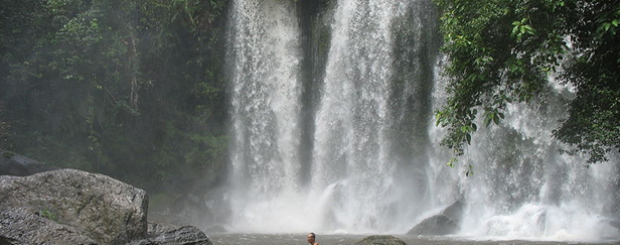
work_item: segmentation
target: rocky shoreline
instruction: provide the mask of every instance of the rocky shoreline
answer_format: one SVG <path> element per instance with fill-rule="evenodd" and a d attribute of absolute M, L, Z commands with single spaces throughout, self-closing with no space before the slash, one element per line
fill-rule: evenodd
<path fill-rule="evenodd" d="M 212 244 L 208 237 L 195 226 L 178 226 L 149 223 L 147 219 L 148 207 L 148 196 L 145 191 L 101 174 L 97 174 L 71 169 L 59 169 L 21 177 L 6 175 L 0 176 L 0 244 L 110 244 L 114 245 L 121 244 L 143 245 L 156 244 Z"/>

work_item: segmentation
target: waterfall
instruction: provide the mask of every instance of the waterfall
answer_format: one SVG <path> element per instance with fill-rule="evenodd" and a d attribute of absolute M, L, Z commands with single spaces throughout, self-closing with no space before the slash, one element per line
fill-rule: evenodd
<path fill-rule="evenodd" d="M 414 126 L 404 114 L 410 104 L 406 100 L 411 97 L 417 103 L 424 101 L 429 95 L 414 95 L 413 85 L 433 82 L 421 79 L 413 66 L 409 75 L 398 74 L 399 69 L 403 62 L 400 57 L 414 58 L 411 53 L 418 51 L 414 47 L 408 50 L 398 49 L 397 31 L 403 28 L 401 21 L 416 21 L 411 16 L 413 7 L 417 5 L 410 1 L 340 1 L 337 6 L 332 27 L 332 38 L 326 68 L 322 95 L 316 113 L 311 187 L 312 193 L 324 193 L 326 189 L 333 189 L 325 216 L 329 219 L 328 224 L 336 228 L 361 231 L 378 229 L 389 230 L 415 217 L 413 213 L 418 207 L 425 204 L 426 176 L 422 173 L 426 167 L 422 165 L 413 166 L 412 159 L 403 159 L 407 152 L 400 150 L 402 143 L 410 140 L 411 133 L 399 131 L 399 127 Z M 405 26 L 415 31 L 422 28 L 417 21 Z M 411 42 L 412 47 L 420 44 Z"/>
<path fill-rule="evenodd" d="M 560 84 L 551 76 L 542 96 L 528 103 L 513 103 L 508 105 L 506 117 L 501 125 L 488 128 L 480 126 L 471 145 L 466 148 L 465 154 L 461 159 L 457 169 L 446 168 L 442 163 L 447 162 L 448 156 L 431 158 L 434 178 L 442 180 L 433 183 L 435 196 L 445 199 L 457 196 L 467 203 L 462 220 L 460 236 L 494 239 L 529 239 L 597 241 L 603 239 L 616 240 L 620 238 L 610 221 L 620 219 L 620 211 L 616 206 L 620 200 L 617 192 L 619 181 L 618 154 L 610 154 L 610 161 L 586 168 L 586 156 L 565 154 L 561 152 L 570 148 L 553 138 L 551 132 L 559 126 L 559 120 L 567 116 L 566 101 L 575 95 L 572 87 Z M 435 107 L 439 107 L 445 100 L 445 82 L 438 75 L 437 88 L 434 92 Z M 438 145 L 444 132 L 441 128 L 432 127 L 431 131 L 432 145 Z M 474 165 L 474 177 L 468 177 L 464 175 L 468 164 Z M 431 154 L 438 156 L 446 154 L 436 147 Z M 477 125 L 483 125 L 482 120 L 478 120 Z"/>
<path fill-rule="evenodd" d="M 231 10 L 231 14 L 229 39 L 231 44 L 228 51 L 228 62 L 231 68 L 229 72 L 230 81 L 232 134 L 232 177 L 233 182 L 232 210 L 246 210 L 250 213 L 255 212 L 271 213 L 271 210 L 262 210 L 261 204 L 268 203 L 272 200 L 279 200 L 284 193 L 293 192 L 298 188 L 297 180 L 299 176 L 299 160 L 300 130 L 299 125 L 301 85 L 299 80 L 300 66 L 300 44 L 299 31 L 292 1 L 283 2 L 273 1 L 234 1 Z M 255 220 L 240 213 L 244 221 L 260 225 L 265 220 Z M 249 207 L 248 203 L 260 205 Z"/>
<path fill-rule="evenodd" d="M 480 127 L 472 143 L 454 169 L 445 165 L 452 154 L 438 144 L 445 131 L 434 126 L 433 111 L 440 108 L 445 98 L 445 80 L 440 74 L 446 60 L 440 58 L 436 11 L 430 0 L 351 1 L 333 1 L 311 25 L 299 23 L 304 13 L 296 1 L 269 1 L 233 0 L 229 16 L 228 54 L 231 131 L 229 191 L 231 213 L 230 228 L 244 232 L 291 232 L 404 233 L 420 222 L 458 201 L 465 204 L 459 232 L 455 236 L 501 239 L 543 239 L 576 240 L 619 237 L 608 221 L 620 219 L 618 190 L 620 171 L 617 166 L 618 157 L 612 155 L 610 161 L 585 168 L 583 156 L 562 154 L 559 150 L 568 148 L 553 138 L 550 132 L 558 126 L 558 120 L 566 116 L 565 100 L 574 94 L 569 87 L 560 85 L 551 78 L 545 96 L 528 104 L 513 103 L 508 107 L 507 116 L 502 125 L 490 128 Z M 320 24 L 328 26 L 329 34 L 318 37 L 303 37 L 304 26 L 316 32 Z M 465 177 L 467 164 L 474 166 L 474 176 Z M 319 60 L 310 54 L 322 48 L 327 47 Z"/>

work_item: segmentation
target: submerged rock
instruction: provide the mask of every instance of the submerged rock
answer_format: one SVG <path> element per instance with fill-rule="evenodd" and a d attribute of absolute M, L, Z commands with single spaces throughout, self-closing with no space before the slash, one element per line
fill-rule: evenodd
<path fill-rule="evenodd" d="M 388 235 L 373 235 L 375 236 L 370 236 L 363 239 L 354 243 L 353 245 L 406 245 L 406 243 L 402 240 L 396 237 Z"/>
<path fill-rule="evenodd" d="M 144 191 L 104 175 L 69 169 L 64 169 L 40 173 L 26 177 L 0 176 L 0 212 L 7 213 L 8 217 L 12 217 L 13 209 L 20 208 L 25 212 L 32 214 L 37 213 L 59 224 L 77 229 L 84 235 L 104 244 L 122 244 L 132 241 L 146 238 L 147 230 L 147 216 L 148 198 Z M 3 229 L 12 230 L 21 230 L 8 223 Z M 24 244 L 36 244 L 35 240 L 24 242 Z M 75 244 L 67 240 L 66 244 Z"/>

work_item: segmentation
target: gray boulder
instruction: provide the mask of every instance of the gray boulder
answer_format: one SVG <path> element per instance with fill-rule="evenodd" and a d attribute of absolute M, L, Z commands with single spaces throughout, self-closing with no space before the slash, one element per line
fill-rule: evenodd
<path fill-rule="evenodd" d="M 462 220 L 464 207 L 464 203 L 460 201 L 456 201 L 456 202 L 444 209 L 442 213 L 444 215 L 450 219 L 458 223 Z"/>
<path fill-rule="evenodd" d="M 409 231 L 408 230 L 407 235 L 429 235 L 433 236 L 434 235 L 438 236 L 452 234 L 459 230 L 459 226 L 451 219 L 444 215 L 440 214 L 441 215 L 436 215 L 431 217 L 424 220 Z"/>
<path fill-rule="evenodd" d="M 180 226 L 169 224 L 162 223 L 151 221 L 148 222 L 148 227 L 147 238 L 155 238 L 169 231 L 174 230 L 179 228 Z"/>
<path fill-rule="evenodd" d="M 124 244 L 133 240 L 140 240 L 146 238 L 147 230 L 147 219 L 148 197 L 144 191 L 104 175 L 96 174 L 70 169 L 65 169 L 40 173 L 26 177 L 0 176 L 0 212 L 9 212 L 13 209 L 20 208 L 29 213 L 37 213 L 48 217 L 60 224 L 78 229 L 85 235 L 103 244 Z M 31 241 L 26 244 L 34 244 L 37 242 Z M 9 225 L 9 229 L 17 229 Z"/>
<path fill-rule="evenodd" d="M 61 245 L 70 244 L 98 244 L 94 241 L 80 232 L 75 228 L 57 223 L 44 217 L 39 216 L 22 209 L 10 209 L 0 214 L 0 244 L 7 245 L 36 244 Z"/>
<path fill-rule="evenodd" d="M 424 220 L 407 232 L 407 235 L 422 235 L 439 236 L 453 234 L 459 231 L 460 227 L 459 225 L 462 219 L 463 213 L 464 205 L 461 201 L 457 201 L 446 208 L 439 214 L 430 217 Z"/>
<path fill-rule="evenodd" d="M 376 235 L 372 236 L 369 236 L 358 241 L 353 244 L 354 245 L 406 245 L 406 243 L 402 240 L 396 237 L 388 235 Z"/>

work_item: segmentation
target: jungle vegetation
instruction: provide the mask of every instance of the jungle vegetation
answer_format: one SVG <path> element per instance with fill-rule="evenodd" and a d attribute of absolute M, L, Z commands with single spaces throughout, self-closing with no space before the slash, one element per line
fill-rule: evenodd
<path fill-rule="evenodd" d="M 448 89 L 449 97 L 444 107 L 436 111 L 437 124 L 447 128 L 448 133 L 441 143 L 454 150 L 455 156 L 463 155 L 465 147 L 471 143 L 473 134 L 478 128 L 476 117 L 482 117 L 481 123 L 487 126 L 500 124 L 505 115 L 507 104 L 513 102 L 530 102 L 533 98 L 544 96 L 543 89 L 548 83 L 548 77 L 553 74 L 561 82 L 574 87 L 576 97 L 568 102 L 568 116 L 553 133 L 556 138 L 574 148 L 573 153 L 585 153 L 590 164 L 607 160 L 607 153 L 620 148 L 620 17 L 620 2 L 613 0 L 492 0 L 486 1 L 464 0 L 435 0 L 441 11 L 441 30 L 444 37 L 443 52 L 448 56 L 449 64 L 445 71 L 449 81 Z"/>
<path fill-rule="evenodd" d="M 197 185 L 211 185 L 220 180 L 218 174 L 224 171 L 226 159 L 226 133 L 223 125 L 226 117 L 223 72 L 223 53 L 226 0 L 195 1 L 185 0 L 152 0 L 147 1 L 115 0 L 98 1 L 84 0 L 2 0 L 0 7 L 0 147 L 56 166 L 74 168 L 106 174 L 145 189 L 151 193 L 165 192 L 176 193 L 180 190 L 190 190 Z"/>

